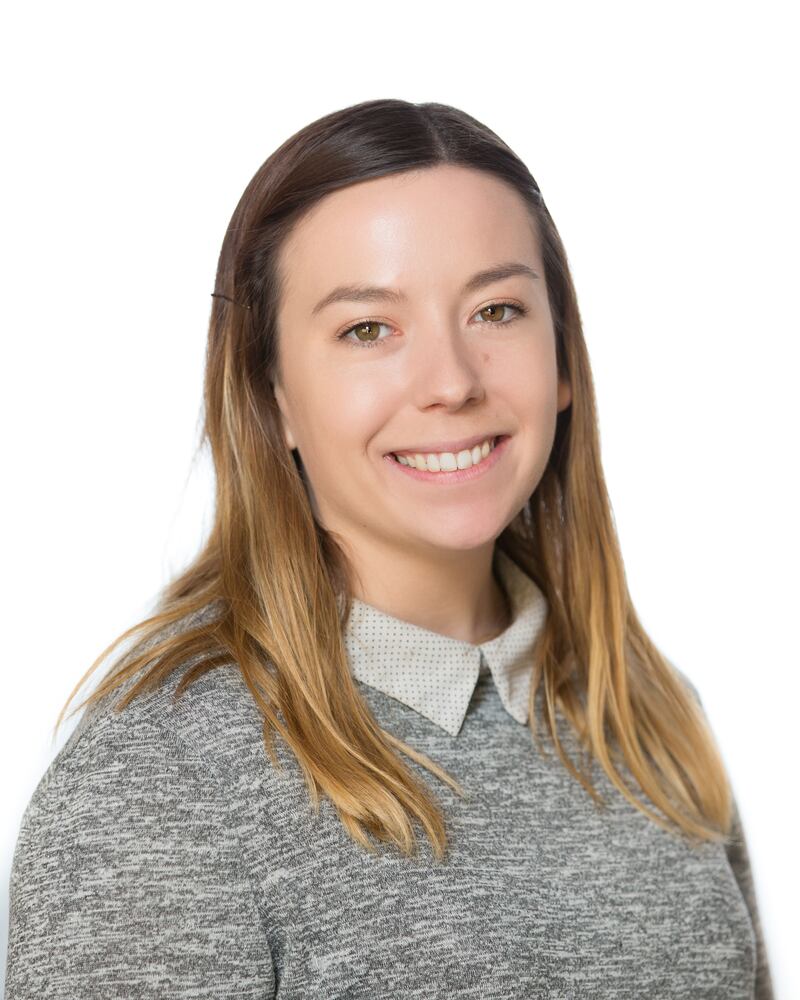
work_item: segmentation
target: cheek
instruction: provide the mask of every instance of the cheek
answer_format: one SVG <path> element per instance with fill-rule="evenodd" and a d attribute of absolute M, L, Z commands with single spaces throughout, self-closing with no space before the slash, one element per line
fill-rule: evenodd
<path fill-rule="evenodd" d="M 316 382 L 313 393 L 309 395 L 306 417 L 311 436 L 316 438 L 314 447 L 323 449 L 330 455 L 332 449 L 336 449 L 337 461 L 344 463 L 353 458 L 360 458 L 373 438 L 388 421 L 393 410 L 392 395 L 374 379 L 345 373 L 335 377 L 327 377 Z"/>
<path fill-rule="evenodd" d="M 505 385 L 506 391 L 518 402 L 525 400 L 529 406 L 545 407 L 551 403 L 555 405 L 558 386 L 556 356 L 554 346 L 543 334 L 534 334 L 528 339 L 514 344 L 514 350 L 489 358 L 484 369 L 491 382 L 499 387 Z"/>
<path fill-rule="evenodd" d="M 505 368 L 506 376 L 502 393 L 514 418 L 519 421 L 521 431 L 528 435 L 537 453 L 548 449 L 552 444 L 556 427 L 558 407 L 558 380 L 555 354 L 541 350 L 528 353 L 517 359 L 517 365 Z"/>

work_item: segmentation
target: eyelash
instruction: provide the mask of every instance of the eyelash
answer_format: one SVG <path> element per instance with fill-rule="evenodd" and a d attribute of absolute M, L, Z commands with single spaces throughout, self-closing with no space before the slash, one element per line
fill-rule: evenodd
<path fill-rule="evenodd" d="M 509 301 L 496 301 L 487 304 L 477 311 L 478 313 L 491 306 L 499 306 L 506 307 L 516 310 L 517 315 L 508 320 L 498 322 L 482 321 L 479 325 L 501 326 L 508 325 L 527 314 L 527 308 Z M 358 327 L 371 323 L 388 326 L 390 325 L 374 318 L 367 317 L 350 326 L 337 335 L 336 340 L 343 340 Z M 392 338 L 388 337 L 373 341 L 361 341 L 351 340 L 349 345 L 357 349 L 378 347 Z"/>

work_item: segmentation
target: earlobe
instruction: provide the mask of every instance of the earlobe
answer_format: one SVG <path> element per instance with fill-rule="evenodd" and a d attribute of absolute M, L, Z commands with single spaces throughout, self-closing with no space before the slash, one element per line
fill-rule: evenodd
<path fill-rule="evenodd" d="M 557 411 L 560 412 L 566 409 L 571 403 L 572 397 L 571 386 L 568 380 L 564 379 L 560 379 L 558 384 L 557 401 Z"/>
<path fill-rule="evenodd" d="M 286 405 L 285 398 L 282 387 L 278 383 L 273 383 L 273 391 L 280 413 L 280 421 L 285 441 L 290 451 L 296 449 L 296 443 L 289 427 L 286 415 Z"/>

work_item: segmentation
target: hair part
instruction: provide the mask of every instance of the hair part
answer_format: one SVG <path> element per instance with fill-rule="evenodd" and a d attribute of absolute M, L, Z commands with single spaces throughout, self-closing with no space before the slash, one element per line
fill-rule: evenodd
<path fill-rule="evenodd" d="M 315 518 L 301 461 L 285 442 L 273 386 L 280 378 L 276 319 L 285 277 L 279 270 L 280 252 L 297 221 L 327 194 L 360 181 L 449 163 L 483 171 L 515 188 L 527 205 L 539 240 L 556 339 L 558 375 L 572 384 L 572 403 L 558 415 L 554 444 L 541 480 L 525 506 L 495 541 L 543 591 L 550 609 L 532 656 L 529 725 L 539 752 L 546 755 L 536 714 L 541 697 L 544 728 L 564 765 L 600 807 L 605 804 L 591 782 L 588 765 L 594 757 L 623 796 L 657 824 L 695 839 L 721 841 L 730 831 L 733 796 L 722 759 L 695 693 L 646 635 L 631 602 L 601 463 L 594 389 L 576 296 L 564 247 L 534 178 L 513 151 L 483 123 L 450 105 L 385 99 L 363 102 L 324 116 L 287 139 L 263 164 L 244 190 L 222 242 L 208 332 L 202 444 L 209 444 L 216 475 L 214 520 L 207 540 L 193 562 L 160 592 L 153 614 L 122 634 L 100 654 L 70 694 L 54 728 L 81 685 L 119 643 L 136 636 L 132 650 L 114 662 L 97 688 L 74 711 L 128 687 L 115 712 L 183 667 L 174 698 L 210 669 L 238 669 L 264 719 L 264 746 L 275 767 L 274 735 L 282 738 L 300 764 L 315 811 L 326 794 L 353 840 L 374 853 L 369 834 L 411 856 L 418 849 L 412 823 L 419 822 L 439 860 L 448 848 L 443 813 L 434 795 L 401 758 L 404 754 L 463 796 L 462 787 L 434 761 L 381 728 L 360 695 L 349 666 L 343 637 L 351 602 L 351 570 L 341 545 Z M 559 742 L 556 716 L 560 709 L 584 749 L 584 769 L 577 769 Z M 619 769 L 624 764 L 656 812 L 629 787 Z"/>

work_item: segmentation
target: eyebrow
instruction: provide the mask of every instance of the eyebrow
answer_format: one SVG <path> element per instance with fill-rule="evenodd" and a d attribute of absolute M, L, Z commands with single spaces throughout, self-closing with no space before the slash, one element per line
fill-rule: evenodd
<path fill-rule="evenodd" d="M 313 317 L 328 306 L 339 301 L 364 301 L 368 302 L 389 301 L 396 303 L 404 302 L 408 297 L 402 292 L 391 288 L 357 284 L 349 284 L 336 287 L 316 304 L 311 312 Z M 512 261 L 493 265 L 472 275 L 463 287 L 462 293 L 472 292 L 509 277 L 526 276 L 537 281 L 541 276 L 527 264 Z"/>

